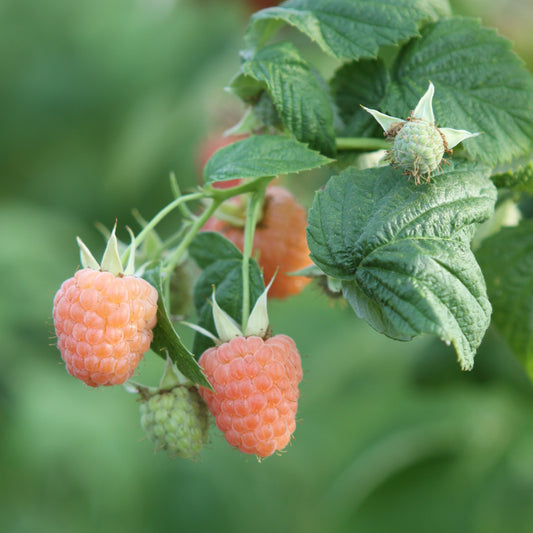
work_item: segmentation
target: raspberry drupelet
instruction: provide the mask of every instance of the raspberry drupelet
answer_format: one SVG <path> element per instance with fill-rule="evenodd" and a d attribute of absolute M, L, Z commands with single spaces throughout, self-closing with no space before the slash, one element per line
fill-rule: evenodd
<path fill-rule="evenodd" d="M 79 241 L 84 268 L 76 272 L 74 276 L 65 281 L 55 295 L 53 306 L 53 317 L 58 346 L 69 373 L 92 387 L 121 384 L 131 377 L 145 352 L 149 349 L 153 336 L 152 330 L 156 326 L 158 293 L 154 287 L 141 278 L 124 274 L 116 246 L 116 238 L 113 232 L 100 267 L 83 243 Z M 133 271 L 132 259 L 125 272 Z"/>
<path fill-rule="evenodd" d="M 68 372 L 92 387 L 121 384 L 130 378 L 145 352 L 149 349 L 152 338 L 152 330 L 156 323 L 157 305 L 158 294 L 154 287 L 142 279 L 131 276 L 118 277 L 109 272 L 104 272 L 88 269 L 81 269 L 71 278 L 65 281 L 55 296 L 53 315 L 58 347 Z"/>
<path fill-rule="evenodd" d="M 287 446 L 295 429 L 299 394 L 298 385 L 302 378 L 301 360 L 294 341 L 286 335 L 277 335 L 266 340 L 256 336 L 244 337 L 235 337 L 228 342 L 209 349 L 201 356 L 199 363 L 215 392 L 200 386 L 200 392 L 215 419 L 217 426 L 223 433 L 228 443 L 244 453 L 265 457 L 283 449 Z"/>

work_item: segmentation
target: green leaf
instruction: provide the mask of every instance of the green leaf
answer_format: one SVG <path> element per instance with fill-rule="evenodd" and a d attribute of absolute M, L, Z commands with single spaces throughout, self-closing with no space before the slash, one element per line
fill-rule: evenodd
<path fill-rule="evenodd" d="M 333 155 L 335 151 L 333 124 L 333 113 L 326 89 L 294 46 L 288 42 L 280 42 L 261 48 L 247 61 L 243 63 L 239 74 L 232 82 L 230 89 L 245 101 L 254 103 L 262 92 L 267 90 L 284 127 L 293 134 L 296 139 L 329 156 Z"/>
<path fill-rule="evenodd" d="M 491 29 L 482 28 L 478 20 L 460 17 L 455 17 L 427 26 L 422 32 L 422 38 L 414 40 L 401 51 L 391 72 L 393 82 L 380 109 L 394 116 L 406 117 L 427 89 L 429 80 L 436 86 L 433 105 L 438 126 L 484 133 L 464 142 L 464 149 L 470 157 L 493 166 L 530 153 L 533 148 L 533 76 L 527 71 L 522 62 L 511 50 L 511 43 L 498 35 Z"/>
<path fill-rule="evenodd" d="M 444 0 L 357 0 L 289 0 L 281 6 L 262 10 L 253 15 L 245 37 L 247 46 L 254 48 L 262 46 L 284 24 L 292 25 L 319 45 L 323 51 L 337 58 L 354 59 L 376 57 L 380 46 L 396 45 L 418 34 L 419 25 L 429 20 L 435 20 L 440 16 L 449 14 L 449 3 Z"/>
<path fill-rule="evenodd" d="M 241 323 L 242 315 L 242 256 L 238 259 L 223 259 L 209 264 L 203 271 L 196 283 L 194 293 L 194 302 L 198 315 L 198 325 L 208 330 L 216 336 L 217 334 L 213 319 L 212 306 L 210 302 L 214 285 L 216 292 L 216 300 L 220 307 L 230 315 L 237 323 Z M 257 262 L 251 258 L 249 268 L 250 292 L 251 309 L 264 290 L 263 278 Z M 193 351 L 199 356 L 214 343 L 206 336 L 197 333 L 194 340 Z"/>
<path fill-rule="evenodd" d="M 153 340 L 150 347 L 152 351 L 159 355 L 166 360 L 167 354 L 176 365 L 179 371 L 192 382 L 211 389 L 211 387 L 209 383 L 191 352 L 186 348 L 172 324 L 166 309 L 162 287 L 161 269 L 160 265 L 144 272 L 143 278 L 156 288 L 159 296 L 158 300 L 157 323 L 153 331 Z"/>
<path fill-rule="evenodd" d="M 242 178 L 258 178 L 298 172 L 322 166 L 330 162 L 328 158 L 312 150 L 295 140 L 279 135 L 262 135 L 249 137 L 231 144 L 217 151 L 210 159 L 204 168 L 204 183 L 208 184 L 217 181 L 224 181 Z"/>
<path fill-rule="evenodd" d="M 533 195 L 533 159 L 529 159 L 529 161 L 503 172 L 498 173 L 492 176 L 492 179 L 497 188 L 511 188 L 521 192 L 527 192 Z"/>
<path fill-rule="evenodd" d="M 210 265 L 220 260 L 229 260 L 234 259 L 241 260 L 242 254 L 238 248 L 229 240 L 219 233 L 207 231 L 198 233 L 189 246 L 188 251 L 190 255 L 201 269 L 204 269 Z"/>
<path fill-rule="evenodd" d="M 432 178 L 432 183 L 416 186 L 392 166 L 363 170 L 349 169 L 332 178 L 324 190 L 317 193 L 309 215 L 308 241 L 312 259 L 326 274 L 343 280 L 344 295 L 357 313 L 379 331 L 396 339 L 407 340 L 424 333 L 437 334 L 445 343 L 453 343 L 462 368 L 470 370 L 477 349 L 489 324 L 490 307 L 482 274 L 469 246 L 476 226 L 492 214 L 497 192 L 488 177 L 489 170 L 470 163 L 452 163 Z"/>
<path fill-rule="evenodd" d="M 373 117 L 360 106 L 363 105 L 372 109 L 377 109 L 385 95 L 389 79 L 387 70 L 381 60 L 363 60 L 347 63 L 338 69 L 330 82 L 334 98 L 344 124 L 342 135 L 356 137 L 360 136 L 375 137 L 384 135 L 382 129 Z"/>
<path fill-rule="evenodd" d="M 488 292 L 493 308 L 492 323 L 507 341 L 514 353 L 525 365 L 532 379 L 533 377 L 533 225 L 533 219 L 523 221 L 518 227 L 505 228 L 483 241 L 481 246 L 477 253 L 477 257 L 483 270 L 487 285 Z"/>

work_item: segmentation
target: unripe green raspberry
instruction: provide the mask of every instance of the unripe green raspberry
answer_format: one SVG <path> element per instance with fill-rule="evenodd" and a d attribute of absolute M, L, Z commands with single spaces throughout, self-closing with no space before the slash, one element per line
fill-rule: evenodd
<path fill-rule="evenodd" d="M 391 155 L 392 163 L 406 170 L 416 178 L 421 175 L 430 175 L 430 173 L 438 168 L 440 163 L 447 148 L 443 137 L 437 128 L 428 122 L 418 119 L 408 119 L 395 135 Z"/>
<path fill-rule="evenodd" d="M 199 272 L 194 263 L 190 258 L 188 258 L 176 266 L 170 278 L 170 310 L 173 315 L 183 316 L 187 314 L 192 306 L 193 298 L 193 287 Z"/>
<path fill-rule="evenodd" d="M 436 128 L 432 102 L 435 89 L 430 81 L 428 89 L 419 101 L 409 118 L 403 119 L 387 115 L 378 111 L 361 106 L 371 114 L 382 127 L 387 136 L 387 140 L 394 140 L 393 145 L 387 159 L 392 165 L 404 168 L 404 173 L 414 178 L 415 185 L 421 184 L 421 176 L 428 183 L 430 179 L 431 172 L 439 168 L 445 152 L 451 153 L 453 148 L 462 141 L 480 134 L 449 128 Z"/>
<path fill-rule="evenodd" d="M 143 394 L 140 409 L 141 425 L 146 434 L 155 445 L 157 449 L 165 449 L 169 455 L 185 458 L 192 458 L 198 454 L 207 440 L 209 423 L 207 407 L 195 386 L 179 385 L 169 390 L 160 390 L 154 394 Z"/>

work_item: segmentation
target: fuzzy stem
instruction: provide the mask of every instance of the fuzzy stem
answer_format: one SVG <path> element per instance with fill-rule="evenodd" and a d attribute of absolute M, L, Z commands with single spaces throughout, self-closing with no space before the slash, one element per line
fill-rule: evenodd
<path fill-rule="evenodd" d="M 180 260 L 183 254 L 193 239 L 209 218 L 218 208 L 222 202 L 222 200 L 216 199 L 207 207 L 201 215 L 196 218 L 185 235 L 180 243 L 166 262 L 163 272 L 168 273 L 172 272 Z"/>
<path fill-rule="evenodd" d="M 179 185 L 174 172 L 170 172 L 170 186 L 175 198 L 180 198 L 182 195 Z M 183 203 L 178 206 L 184 218 L 189 219 L 195 219 L 194 214 L 190 210 L 187 205 Z"/>
<path fill-rule="evenodd" d="M 176 208 L 186 202 L 200 199 L 206 196 L 204 192 L 199 192 L 197 193 L 193 193 L 177 198 L 162 209 L 151 219 L 137 236 L 134 242 L 134 247 L 139 246 L 147 236 L 152 229 L 165 217 Z M 126 261 L 131 251 L 131 246 L 129 246 L 122 255 L 122 262 Z"/>
<path fill-rule="evenodd" d="M 337 149 L 341 151 L 345 150 L 349 151 L 349 150 L 372 151 L 382 149 L 390 149 L 390 144 L 386 140 L 373 138 L 359 137 L 338 137 L 336 140 Z"/>
<path fill-rule="evenodd" d="M 269 176 L 267 177 L 257 178 L 232 188 L 222 189 L 217 189 L 210 186 L 204 187 L 207 196 L 217 200 L 225 200 L 232 197 L 249 192 L 254 192 L 259 189 L 261 189 L 274 179 L 275 176 Z"/>
<path fill-rule="evenodd" d="M 253 242 L 255 230 L 268 182 L 265 182 L 252 193 L 248 207 L 245 226 L 243 250 L 242 271 L 243 290 L 242 311 L 242 330 L 245 332 L 250 312 L 249 265 L 253 246 Z"/>

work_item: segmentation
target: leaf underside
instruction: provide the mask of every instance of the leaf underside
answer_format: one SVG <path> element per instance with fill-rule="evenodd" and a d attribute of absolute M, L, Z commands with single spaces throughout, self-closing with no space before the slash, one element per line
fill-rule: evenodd
<path fill-rule="evenodd" d="M 312 259 L 326 274 L 343 280 L 344 295 L 358 315 L 379 331 L 396 339 L 407 340 L 424 333 L 433 334 L 454 345 L 461 367 L 466 370 L 472 368 L 474 355 L 489 324 L 491 309 L 481 271 L 470 249 L 470 243 L 476 226 L 492 214 L 496 197 L 495 188 L 488 178 L 489 170 L 467 162 L 451 163 L 441 172 L 432 177 L 432 182 L 417 187 L 398 171 L 388 166 L 365 170 L 348 169 L 330 180 L 325 189 L 316 194 L 309 216 L 308 241 Z"/>

